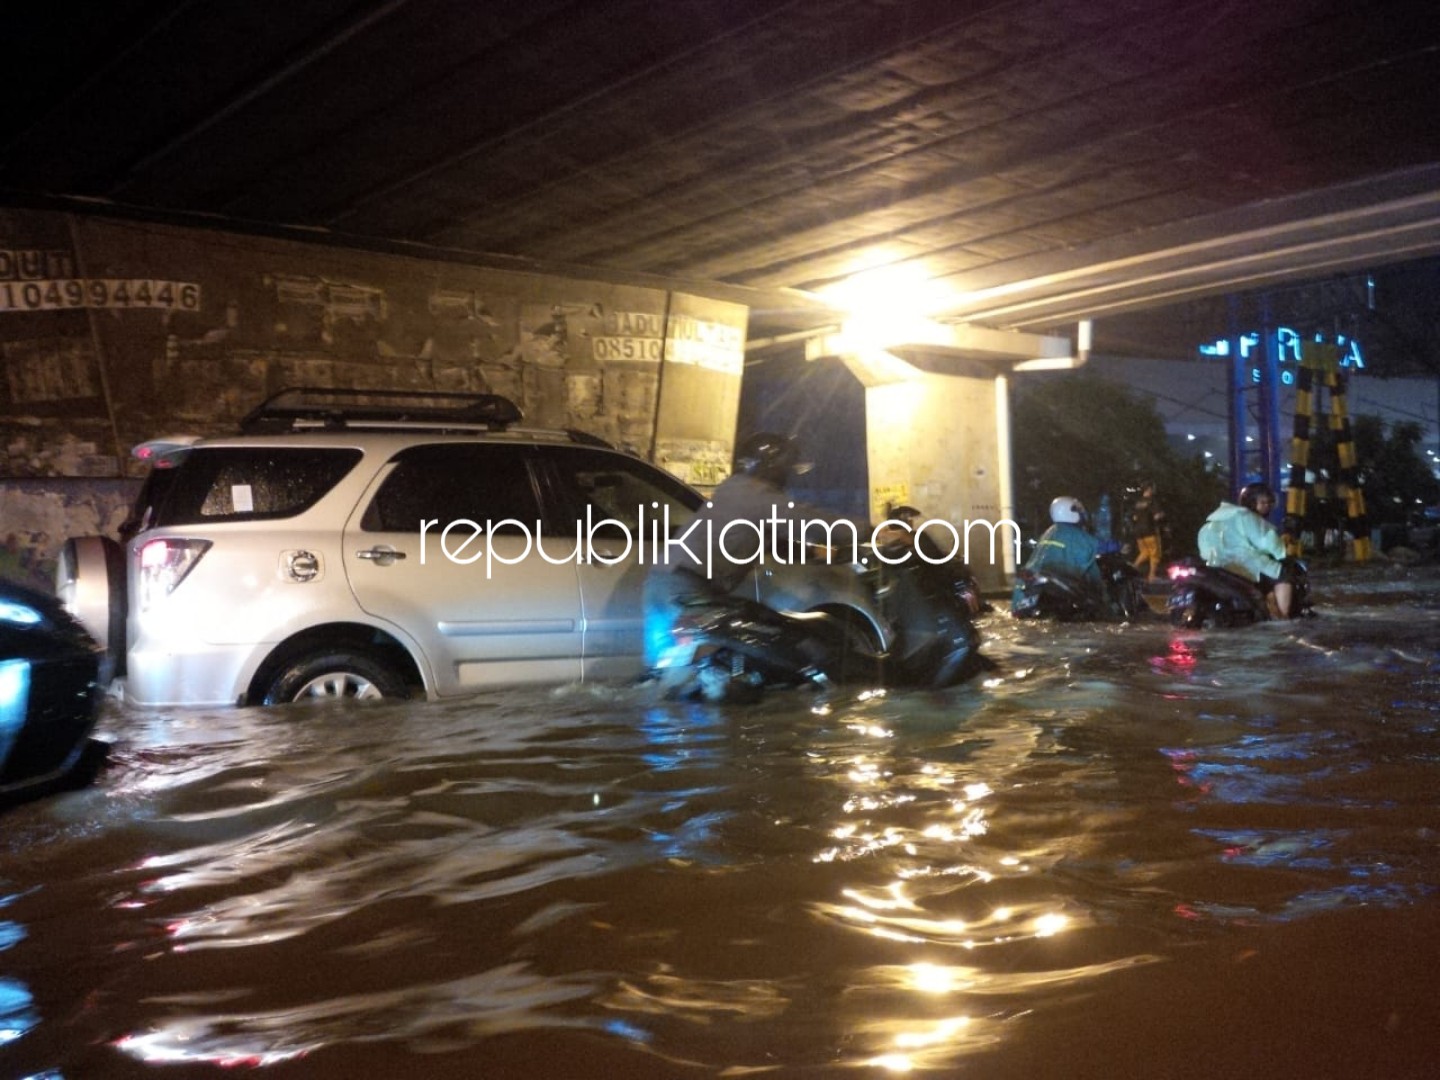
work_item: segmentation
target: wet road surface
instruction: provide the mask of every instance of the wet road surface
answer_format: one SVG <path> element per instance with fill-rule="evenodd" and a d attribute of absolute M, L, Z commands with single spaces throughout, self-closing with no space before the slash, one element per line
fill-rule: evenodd
<path fill-rule="evenodd" d="M 1227 631 L 1172 631 L 1167 625 L 1059 626 L 985 620 L 993 676 L 943 693 L 781 694 L 749 709 L 663 703 L 641 688 L 574 687 L 487 694 L 457 704 L 176 712 L 109 709 L 114 761 L 93 787 L 0 815 L 0 1077 L 216 1076 L 226 1066 L 278 1077 L 597 1077 L 962 1075 L 968 1077 L 1434 1077 L 1440 1054 L 1440 570 L 1371 568 L 1315 576 L 1316 619 Z"/>

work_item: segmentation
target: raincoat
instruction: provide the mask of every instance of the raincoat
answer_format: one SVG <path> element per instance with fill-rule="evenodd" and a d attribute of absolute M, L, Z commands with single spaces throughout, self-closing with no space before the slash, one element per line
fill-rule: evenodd
<path fill-rule="evenodd" d="M 1081 581 L 1099 592 L 1103 592 L 1104 583 L 1096 558 L 1101 546 L 1096 537 L 1078 525 L 1063 522 L 1051 525 L 1041 536 L 1026 565 L 1026 569 Z"/>
<path fill-rule="evenodd" d="M 1281 560 L 1287 555 L 1284 542 L 1277 530 L 1256 512 L 1230 502 L 1223 502 L 1209 516 L 1199 531 L 1197 541 L 1200 556 L 1208 565 L 1221 567 L 1257 583 L 1262 576 L 1278 581 L 1282 568 Z"/>

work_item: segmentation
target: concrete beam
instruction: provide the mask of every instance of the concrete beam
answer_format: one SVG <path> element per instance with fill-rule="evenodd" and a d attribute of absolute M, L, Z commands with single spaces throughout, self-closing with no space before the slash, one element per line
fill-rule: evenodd
<path fill-rule="evenodd" d="M 805 344 L 807 360 L 838 356 L 866 387 L 916 379 L 920 372 L 976 378 L 995 378 L 1016 371 L 1068 368 L 1083 365 L 1088 348 L 1088 325 L 1081 324 L 1078 343 L 1064 337 L 998 329 L 972 324 L 945 324 L 929 322 L 909 326 L 913 333 L 900 343 L 883 345 L 862 341 L 844 331 L 807 338 Z"/>

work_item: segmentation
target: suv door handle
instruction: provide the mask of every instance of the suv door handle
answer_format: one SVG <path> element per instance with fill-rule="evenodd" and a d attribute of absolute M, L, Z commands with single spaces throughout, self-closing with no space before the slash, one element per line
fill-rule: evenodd
<path fill-rule="evenodd" d="M 398 560 L 406 559 L 406 552 L 398 551 L 388 546 L 383 545 L 367 549 L 363 549 L 356 552 L 356 558 L 373 561 L 378 565 L 388 565 Z"/>

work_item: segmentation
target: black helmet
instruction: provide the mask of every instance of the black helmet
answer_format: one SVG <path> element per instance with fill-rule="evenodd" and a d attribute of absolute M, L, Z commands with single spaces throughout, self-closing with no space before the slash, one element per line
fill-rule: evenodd
<path fill-rule="evenodd" d="M 744 472 L 780 487 L 785 485 L 793 472 L 800 471 L 799 452 L 793 437 L 767 432 L 761 432 L 749 436 L 740 443 L 735 456 L 735 467 L 737 472 Z"/>
<path fill-rule="evenodd" d="M 1262 498 L 1268 498 L 1272 504 L 1277 500 L 1274 490 L 1265 482 L 1255 482 L 1244 486 L 1239 493 L 1239 501 L 1242 506 L 1256 512 L 1258 501 Z"/>

